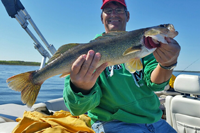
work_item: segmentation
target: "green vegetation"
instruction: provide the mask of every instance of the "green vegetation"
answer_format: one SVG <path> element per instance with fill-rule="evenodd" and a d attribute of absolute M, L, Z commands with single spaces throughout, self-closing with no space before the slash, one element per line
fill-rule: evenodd
<path fill-rule="evenodd" d="M 22 65 L 35 66 L 40 66 L 40 63 L 38 62 L 33 62 L 19 61 L 5 61 L 1 60 L 3 61 L 0 60 L 0 64 L 3 65 Z"/>

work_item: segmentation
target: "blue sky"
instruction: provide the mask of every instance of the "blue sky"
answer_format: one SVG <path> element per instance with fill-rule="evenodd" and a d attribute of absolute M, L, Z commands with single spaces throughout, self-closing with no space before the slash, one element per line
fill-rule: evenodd
<path fill-rule="evenodd" d="M 49 44 L 53 44 L 57 50 L 61 45 L 74 42 L 75 43 L 85 43 L 93 39 L 95 35 L 104 31 L 104 27 L 100 20 L 100 16 L 101 12 L 100 8 L 102 3 L 102 0 L 52 0 L 21 0 L 22 3 L 31 17 L 46 39 Z M 179 34 L 175 39 L 178 41 L 181 46 L 181 52 L 178 61 L 178 65 L 175 70 L 189 70 L 200 71 L 200 46 L 199 48 L 200 38 L 199 34 L 200 26 L 200 16 L 199 18 L 200 10 L 199 8 L 200 0 L 150 0 L 126 0 L 127 5 L 131 15 L 130 20 L 127 25 L 127 31 L 161 24 L 170 23 L 174 25 Z M 40 62 L 42 58 L 38 51 L 34 48 L 33 41 L 25 31 L 15 19 L 9 17 L 2 3 L 0 1 L 0 60 L 14 60 L 35 61 Z M 35 33 L 30 24 L 27 26 L 34 34 L 42 44 L 43 44 Z"/>

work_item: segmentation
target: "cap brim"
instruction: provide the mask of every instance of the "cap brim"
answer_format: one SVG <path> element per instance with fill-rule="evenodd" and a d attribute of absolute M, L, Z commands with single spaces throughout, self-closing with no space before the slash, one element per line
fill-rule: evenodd
<path fill-rule="evenodd" d="M 103 3 L 103 5 L 101 7 L 102 10 L 104 6 L 110 2 L 114 1 L 119 3 L 126 7 L 127 7 L 125 3 L 124 3 L 120 1 L 113 0 Z"/>

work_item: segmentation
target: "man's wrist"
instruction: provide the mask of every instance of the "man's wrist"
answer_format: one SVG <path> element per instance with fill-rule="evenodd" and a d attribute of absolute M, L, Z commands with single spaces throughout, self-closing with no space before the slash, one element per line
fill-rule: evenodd
<path fill-rule="evenodd" d="M 159 66 L 164 69 L 168 70 L 172 70 L 177 66 L 177 62 L 169 66 L 164 66 L 159 63 Z"/>
<path fill-rule="evenodd" d="M 81 92 L 82 94 L 86 95 L 90 93 L 91 89 L 90 90 L 86 90 L 76 87 L 70 80 L 70 85 L 73 92 L 77 93 Z"/>

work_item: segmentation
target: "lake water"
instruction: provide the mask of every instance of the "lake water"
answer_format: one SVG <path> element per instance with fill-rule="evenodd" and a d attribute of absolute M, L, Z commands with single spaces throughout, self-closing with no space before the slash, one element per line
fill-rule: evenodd
<path fill-rule="evenodd" d="M 1 104 L 14 103 L 19 104 L 23 104 L 21 101 L 21 92 L 19 92 L 12 90 L 7 86 L 6 79 L 14 75 L 25 72 L 29 71 L 38 70 L 39 68 L 39 66 L 27 66 L 9 65 L 0 65 L 0 106 Z M 41 89 L 36 100 L 36 103 L 42 102 L 53 99 L 59 98 L 63 97 L 62 96 L 64 85 L 64 78 L 60 78 L 59 76 L 55 76 L 53 77 L 48 79 L 42 84 Z"/>
<path fill-rule="evenodd" d="M 29 71 L 38 70 L 39 68 L 39 66 L 27 66 L 9 65 L 0 65 L 0 104 L 14 103 L 23 105 L 23 103 L 21 101 L 21 93 L 16 91 L 12 90 L 7 86 L 6 79 L 14 75 L 25 72 Z M 59 76 L 54 76 L 54 77 L 47 79 L 43 84 L 36 100 L 36 103 L 43 102 L 47 101 L 52 99 L 61 98 L 62 96 L 64 85 L 64 78 L 59 78 Z M 172 73 L 176 76 L 179 74 L 184 74 L 199 75 L 200 77 L 200 73 L 177 72 Z"/>

